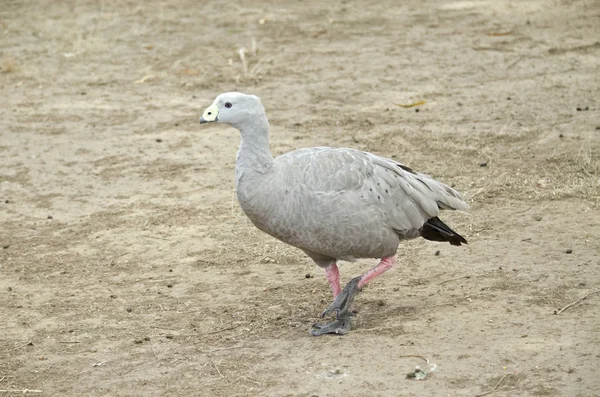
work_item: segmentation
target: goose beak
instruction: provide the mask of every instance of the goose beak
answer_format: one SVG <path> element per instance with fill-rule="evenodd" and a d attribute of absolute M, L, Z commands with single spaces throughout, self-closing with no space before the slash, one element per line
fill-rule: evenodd
<path fill-rule="evenodd" d="M 203 113 L 200 119 L 200 124 L 204 124 L 205 123 L 218 121 L 218 117 L 219 109 L 217 105 L 213 104 L 213 105 L 209 106 Z"/>

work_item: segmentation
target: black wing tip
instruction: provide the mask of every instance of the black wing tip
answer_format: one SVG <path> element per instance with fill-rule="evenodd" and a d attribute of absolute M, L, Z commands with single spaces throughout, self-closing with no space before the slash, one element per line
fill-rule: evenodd
<path fill-rule="evenodd" d="M 411 168 L 405 165 L 398 163 L 396 163 L 397 166 L 403 170 L 414 175 L 418 174 Z"/>
<path fill-rule="evenodd" d="M 432 217 L 423 226 L 420 231 L 422 237 L 430 241 L 447 242 L 455 246 L 460 246 L 463 244 L 468 244 L 466 239 L 454 231 L 437 217 Z"/>
<path fill-rule="evenodd" d="M 450 244 L 456 246 L 460 246 L 463 244 L 468 245 L 468 243 L 466 239 L 461 236 L 457 234 L 456 233 L 453 237 L 448 240 Z"/>

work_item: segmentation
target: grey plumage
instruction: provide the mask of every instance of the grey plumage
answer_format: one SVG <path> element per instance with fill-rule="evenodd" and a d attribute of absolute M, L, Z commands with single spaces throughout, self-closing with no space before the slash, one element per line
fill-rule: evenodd
<path fill-rule="evenodd" d="M 319 264 L 325 265 L 331 262 L 328 258 L 351 260 L 358 258 L 380 258 L 394 255 L 401 240 L 418 237 L 421 229 L 427 220 L 438 216 L 441 208 L 467 210 L 468 206 L 457 192 L 425 175 L 406 171 L 395 161 L 357 150 L 320 147 L 293 151 L 275 158 L 267 173 L 245 170 L 237 185 L 237 193 L 240 204 L 245 213 L 258 228 L 287 243 L 302 249 L 311 257 L 324 256 Z M 244 155 L 242 145 L 240 157 Z"/>

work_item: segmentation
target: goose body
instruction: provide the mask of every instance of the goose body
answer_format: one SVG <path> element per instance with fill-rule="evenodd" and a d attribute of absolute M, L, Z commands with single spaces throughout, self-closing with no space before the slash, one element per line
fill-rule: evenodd
<path fill-rule="evenodd" d="M 303 250 L 310 256 L 324 256 L 326 266 L 332 261 L 328 259 L 353 260 L 357 258 L 380 258 L 394 256 L 401 240 L 419 237 L 423 226 L 428 220 L 438 216 L 441 208 L 467 210 L 468 206 L 456 191 L 424 175 L 415 172 L 395 161 L 357 150 L 319 147 L 298 150 L 276 157 L 266 173 L 239 171 L 236 189 L 238 200 L 243 210 L 256 227 L 280 240 Z"/>

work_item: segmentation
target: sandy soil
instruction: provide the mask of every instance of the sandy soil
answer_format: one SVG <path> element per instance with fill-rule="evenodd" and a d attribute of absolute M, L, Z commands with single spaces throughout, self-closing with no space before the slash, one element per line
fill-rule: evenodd
<path fill-rule="evenodd" d="M 169 396 L 473 396 L 490 390 L 507 374 L 492 396 L 597 396 L 600 385 L 596 372 L 600 357 L 600 294 L 592 295 L 556 316 L 553 311 L 600 289 L 600 4 L 596 1 L 296 1 L 292 2 L 154 1 L 1 1 L 0 8 L 0 386 L 2 395 L 19 394 L 5 390 L 39 390 L 41 395 Z M 468 198 L 473 214 L 447 214 L 443 218 L 471 242 L 462 248 L 416 240 L 400 247 L 398 265 L 365 289 L 354 303 L 359 312 L 351 335 L 311 338 L 307 331 L 331 297 L 324 274 L 299 252 L 257 231 L 242 214 L 233 196 L 237 131 L 223 125 L 199 126 L 198 115 L 220 92 L 238 90 L 261 95 L 272 124 L 272 147 L 275 154 L 313 145 L 351 146 L 397 159 L 456 187 Z M 437 369 L 421 382 L 405 378 L 417 365 L 430 370 L 421 358 L 409 355 L 424 355 Z M 341 265 L 344 281 L 364 272 L 375 260 Z M 425 105 L 409 108 L 395 106 L 425 100 Z M 245 66 L 238 54 L 245 47 Z"/>

